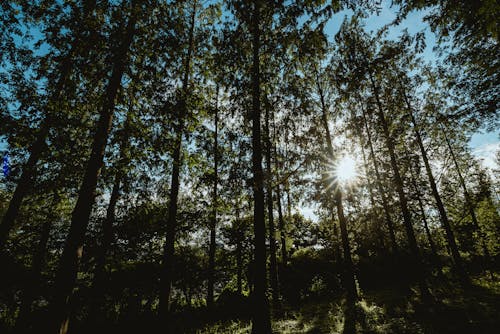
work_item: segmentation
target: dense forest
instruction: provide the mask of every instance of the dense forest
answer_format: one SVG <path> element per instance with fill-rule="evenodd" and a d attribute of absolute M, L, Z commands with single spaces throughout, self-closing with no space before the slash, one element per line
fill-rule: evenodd
<path fill-rule="evenodd" d="M 496 333 L 500 325 L 500 149 L 495 155 L 496 167 L 486 168 L 469 144 L 474 135 L 485 131 L 499 138 L 500 55 L 499 40 L 500 3 L 495 0 L 8 0 L 0 2 L 0 150 L 3 158 L 0 191 L 0 333 L 149 333 Z M 366 28 L 387 9 L 396 15 L 376 29 Z M 414 33 L 407 18 L 421 16 L 427 29 Z"/>

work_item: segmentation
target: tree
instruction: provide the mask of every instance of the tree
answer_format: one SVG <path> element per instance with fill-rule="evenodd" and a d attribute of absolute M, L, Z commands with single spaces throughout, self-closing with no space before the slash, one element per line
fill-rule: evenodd
<path fill-rule="evenodd" d="M 166 241 L 164 247 L 161 281 L 160 302 L 159 314 L 167 321 L 168 318 L 173 269 L 172 259 L 174 254 L 174 249 L 178 203 L 177 204 L 180 182 L 180 170 L 182 162 L 181 153 L 182 143 L 182 139 L 184 135 L 186 118 L 188 111 L 188 105 L 190 90 L 190 85 L 191 65 L 194 49 L 194 33 L 196 21 L 197 7 L 197 0 L 191 2 L 191 8 L 186 47 L 186 52 L 183 59 L 183 68 L 182 85 L 179 99 L 176 106 L 177 110 L 177 116 L 175 128 L 175 143 L 172 155 L 173 165 L 171 177 L 171 182 L 169 198 L 169 206 L 166 224 Z"/>
<path fill-rule="evenodd" d="M 36 173 L 36 165 L 42 153 L 45 148 L 47 136 L 51 128 L 55 122 L 54 118 L 56 112 L 60 111 L 65 90 L 69 84 L 74 58 L 81 55 L 85 59 L 92 49 L 85 47 L 86 43 L 84 36 L 91 27 L 86 25 L 96 6 L 95 1 L 88 1 L 80 8 L 73 8 L 74 20 L 83 24 L 76 24 L 75 30 L 71 42 L 71 46 L 67 53 L 58 64 L 56 72 L 57 77 L 55 87 L 50 87 L 52 95 L 49 98 L 47 103 L 44 118 L 34 141 L 29 148 L 29 157 L 23 168 L 23 172 L 19 180 L 11 200 L 9 206 L 2 219 L 0 226 L 0 249 L 4 247 L 5 242 L 17 216 L 23 200 L 33 184 L 33 179 Z"/>
<path fill-rule="evenodd" d="M 86 171 L 81 185 L 77 202 L 73 211 L 70 229 L 61 258 L 54 286 L 55 295 L 51 306 L 53 321 L 51 330 L 57 330 L 63 333 L 67 333 L 69 323 L 68 304 L 77 274 L 79 261 L 82 255 L 83 247 L 83 241 L 88 224 L 91 211 L 94 202 L 96 185 L 103 162 L 103 158 L 112 121 L 117 93 L 121 86 L 122 79 L 128 59 L 128 51 L 133 40 L 137 16 L 140 15 L 138 6 L 134 1 L 131 5 L 130 16 L 123 34 L 123 38 L 114 51 L 113 56 L 113 70 L 104 94 L 104 100 L 99 115 L 99 119 L 94 136 L 91 154 L 88 161 Z"/>

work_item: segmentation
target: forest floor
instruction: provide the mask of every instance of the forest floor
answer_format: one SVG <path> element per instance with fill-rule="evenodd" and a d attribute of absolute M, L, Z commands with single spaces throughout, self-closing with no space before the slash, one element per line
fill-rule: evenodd
<path fill-rule="evenodd" d="M 423 304 L 413 289 L 388 289 L 363 292 L 355 308 L 355 318 L 345 316 L 346 304 L 344 299 L 310 301 L 297 308 L 284 308 L 283 316 L 273 318 L 273 332 L 278 333 L 290 334 L 301 333 L 313 334 L 328 333 L 344 333 L 346 320 L 356 327 L 354 333 L 374 333 L 415 334 L 419 333 L 440 334 L 454 334 L 458 333 L 477 334 L 497 333 L 500 326 L 500 282 L 486 277 L 477 277 L 473 280 L 474 286 L 470 289 L 465 291 L 454 286 L 430 286 L 435 299 L 433 304 Z M 250 333 L 251 327 L 250 322 L 245 320 L 211 324 L 191 332 L 198 334 L 224 333 L 239 334 Z"/>

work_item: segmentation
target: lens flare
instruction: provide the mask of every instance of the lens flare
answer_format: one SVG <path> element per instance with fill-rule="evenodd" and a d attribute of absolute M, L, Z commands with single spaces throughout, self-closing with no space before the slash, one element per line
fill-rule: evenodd
<path fill-rule="evenodd" d="M 356 165 L 356 161 L 350 156 L 344 156 L 337 164 L 335 168 L 335 177 L 338 182 L 343 183 L 348 183 L 353 181 L 357 176 Z"/>

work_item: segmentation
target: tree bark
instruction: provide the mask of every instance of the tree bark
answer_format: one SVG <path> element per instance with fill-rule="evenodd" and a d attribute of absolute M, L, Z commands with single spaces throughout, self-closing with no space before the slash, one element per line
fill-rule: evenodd
<path fill-rule="evenodd" d="M 269 241 L 270 245 L 269 249 L 270 253 L 270 264 L 269 268 L 271 292 L 272 292 L 272 300 L 274 308 L 277 309 L 279 305 L 279 295 L 277 263 L 276 252 L 277 254 L 276 239 L 276 233 L 274 221 L 273 195 L 272 186 L 273 179 L 272 174 L 272 168 L 271 145 L 269 125 L 269 106 L 266 105 L 265 113 L 264 132 L 266 146 L 265 144 L 266 166 L 266 179 L 268 222 L 269 234 Z"/>
<path fill-rule="evenodd" d="M 265 227 L 264 180 L 262 165 L 261 122 L 261 107 L 260 100 L 261 96 L 260 83 L 260 45 L 261 41 L 260 20 L 260 13 L 262 5 L 261 1 L 257 0 L 253 2 L 254 6 L 251 16 L 252 54 L 251 82 L 252 88 L 252 161 L 253 183 L 254 211 L 254 279 L 252 331 L 253 334 L 268 334 L 272 333 L 271 328 L 270 315 L 268 302 L 266 294 L 266 251 L 265 240 L 266 236 Z"/>
<path fill-rule="evenodd" d="M 173 164 L 170 189 L 168 215 L 166 225 L 166 239 L 163 252 L 163 256 L 162 271 L 160 279 L 160 290 L 159 313 L 160 317 L 166 322 L 166 332 L 171 331 L 169 316 L 170 297 L 173 272 L 173 262 L 178 205 L 178 197 L 180 185 L 180 169 L 183 162 L 181 157 L 182 139 L 184 132 L 184 125 L 187 114 L 187 100 L 189 93 L 189 81 L 191 69 L 191 64 L 194 45 L 194 33 L 197 5 L 197 1 L 194 0 L 192 10 L 189 29 L 188 48 L 184 63 L 184 74 L 182 84 L 182 95 L 179 104 L 179 112 L 176 129 L 176 135 L 175 144 L 172 156 Z"/>
<path fill-rule="evenodd" d="M 69 319 L 69 305 L 78 270 L 79 264 L 83 250 L 83 243 L 95 197 L 95 192 L 99 175 L 103 162 L 103 158 L 113 117 L 117 93 L 121 85 L 122 78 L 128 58 L 128 52 L 135 33 L 136 14 L 132 13 L 127 26 L 123 41 L 117 49 L 114 58 L 114 63 L 111 77 L 106 88 L 103 105 L 100 112 L 96 130 L 93 141 L 91 154 L 89 158 L 77 201 L 72 214 L 70 229 L 60 261 L 54 284 L 54 297 L 51 306 L 53 324 L 50 332 L 57 332 L 64 334 L 68 331 Z M 134 4 L 133 11 L 137 10 Z"/>
<path fill-rule="evenodd" d="M 366 133 L 367 131 L 367 140 L 369 145 L 370 151 L 370 155 L 374 168 L 376 179 L 376 185 L 381 197 L 384 214 L 386 223 L 388 230 L 391 243 L 392 252 L 397 255 L 398 249 L 395 233 L 394 223 L 391 218 L 390 213 L 388 202 L 385 191 L 382 184 L 382 178 L 379 170 L 379 166 L 375 155 L 375 151 L 373 145 L 371 132 L 369 128 L 365 110 L 363 108 L 363 117 Z"/>
<path fill-rule="evenodd" d="M 215 112 L 214 119 L 214 146 L 213 150 L 214 162 L 214 174 L 213 197 L 213 203 L 212 220 L 210 228 L 210 235 L 209 258 L 208 279 L 207 300 L 207 304 L 209 308 L 213 307 L 214 299 L 214 288 L 215 260 L 216 238 L 217 212 L 217 208 L 218 196 L 217 192 L 218 182 L 218 86 L 217 88 L 217 92 Z"/>
<path fill-rule="evenodd" d="M 347 292 L 347 296 L 350 303 L 354 303 L 358 298 L 355 281 L 354 270 L 348 236 L 347 223 L 344 213 L 342 198 L 342 193 L 340 186 L 336 180 L 334 180 L 333 186 L 327 189 L 333 188 L 333 197 L 337 211 L 339 222 L 343 253 L 344 267 L 344 284 Z M 316 82 L 321 104 L 322 114 L 322 124 L 325 130 L 326 142 L 330 159 L 333 159 L 334 153 L 331 135 L 328 124 L 328 110 L 324 98 L 324 94 L 319 79 L 319 75 L 317 72 L 316 77 Z"/>

